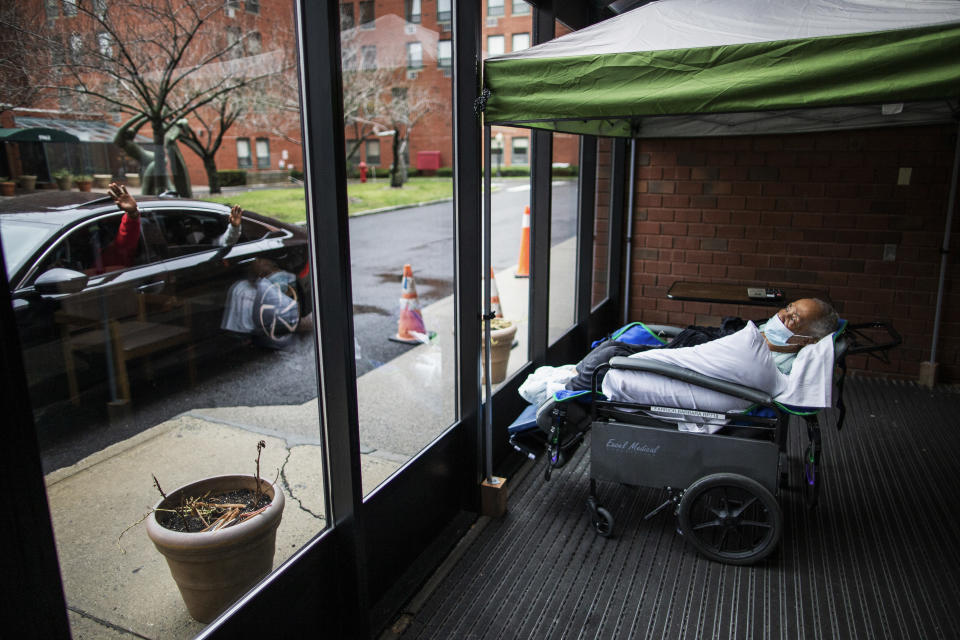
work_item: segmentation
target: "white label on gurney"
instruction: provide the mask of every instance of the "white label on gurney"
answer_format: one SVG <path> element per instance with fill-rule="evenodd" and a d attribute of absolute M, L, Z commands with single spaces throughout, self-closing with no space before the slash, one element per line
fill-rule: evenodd
<path fill-rule="evenodd" d="M 677 414 L 687 416 L 696 416 L 706 418 L 717 419 L 722 420 L 727 418 L 724 414 L 720 414 L 702 411 L 663 407 L 651 406 L 649 411 L 665 413 Z"/>

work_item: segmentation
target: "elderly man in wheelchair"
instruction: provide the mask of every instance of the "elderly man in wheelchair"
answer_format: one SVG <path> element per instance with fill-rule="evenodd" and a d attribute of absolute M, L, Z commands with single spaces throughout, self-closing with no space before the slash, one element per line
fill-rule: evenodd
<path fill-rule="evenodd" d="M 591 485 L 588 506 L 596 532 L 608 537 L 613 531 L 613 515 L 598 502 L 597 479 L 635 486 L 666 487 L 667 500 L 646 517 L 672 507 L 679 520 L 679 530 L 704 556 L 736 565 L 757 562 L 774 551 L 782 531 L 782 515 L 776 497 L 787 476 L 787 432 L 791 414 L 806 421 L 809 444 L 804 455 L 805 496 L 811 506 L 816 503 L 816 474 L 820 449 L 819 410 L 833 405 L 834 367 L 840 365 L 852 342 L 844 334 L 848 328 L 826 301 L 803 298 L 788 305 L 758 326 L 752 322 L 727 323 L 718 332 L 702 327 L 679 328 L 645 325 L 627 343 L 627 331 L 617 332 L 592 350 L 561 389 L 547 394 L 536 410 L 536 425 L 546 441 L 548 456 L 545 477 L 565 464 L 591 431 Z M 892 347 L 900 341 L 890 326 L 883 325 L 893 340 L 880 346 Z M 525 451 L 516 432 L 510 440 L 520 451 Z M 838 383 L 842 411 L 842 376 Z M 883 323 L 867 323 L 859 329 Z"/>

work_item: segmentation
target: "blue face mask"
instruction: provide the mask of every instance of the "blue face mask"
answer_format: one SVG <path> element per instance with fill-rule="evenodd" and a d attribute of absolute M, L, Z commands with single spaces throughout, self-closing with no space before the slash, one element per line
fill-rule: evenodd
<path fill-rule="evenodd" d="M 795 335 L 779 320 L 779 316 L 775 314 L 764 324 L 764 333 L 768 341 L 774 345 L 783 346 L 787 345 L 787 341 Z"/>

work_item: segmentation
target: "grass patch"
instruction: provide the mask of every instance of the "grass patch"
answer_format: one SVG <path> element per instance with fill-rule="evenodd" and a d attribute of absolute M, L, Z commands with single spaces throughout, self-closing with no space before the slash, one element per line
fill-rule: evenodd
<path fill-rule="evenodd" d="M 410 205 L 452 197 L 452 180 L 448 178 L 411 178 L 402 188 L 394 189 L 389 186 L 389 181 L 385 179 L 366 183 L 352 182 L 348 183 L 349 214 L 354 215 L 367 211 L 388 207 Z M 205 200 L 232 205 L 236 204 L 245 209 L 275 218 L 282 221 L 294 223 L 305 221 L 306 211 L 303 188 L 280 188 L 255 190 L 205 198 Z"/>

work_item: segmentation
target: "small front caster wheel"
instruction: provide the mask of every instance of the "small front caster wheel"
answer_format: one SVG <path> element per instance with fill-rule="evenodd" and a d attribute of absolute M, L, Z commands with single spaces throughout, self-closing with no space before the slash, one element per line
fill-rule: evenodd
<path fill-rule="evenodd" d="M 614 527 L 614 519 L 611 513 L 603 507 L 598 505 L 591 511 L 591 521 L 594 528 L 598 534 L 604 537 L 611 537 Z"/>

